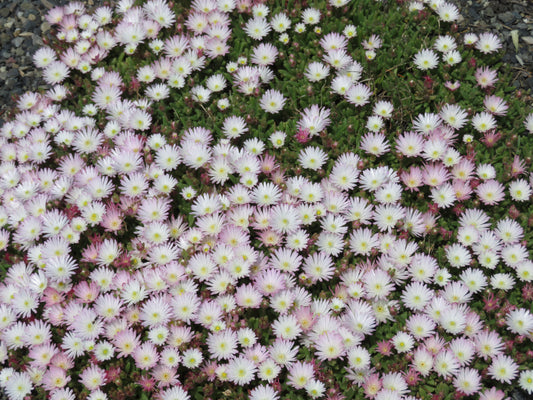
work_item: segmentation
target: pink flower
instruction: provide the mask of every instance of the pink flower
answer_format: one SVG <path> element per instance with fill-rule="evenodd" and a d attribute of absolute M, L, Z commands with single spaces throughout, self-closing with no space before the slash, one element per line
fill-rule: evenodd
<path fill-rule="evenodd" d="M 511 174 L 513 178 L 517 177 L 522 174 L 526 171 L 526 165 L 523 159 L 522 161 L 519 156 L 517 155 L 516 154 L 511 165 Z"/>
<path fill-rule="evenodd" d="M 445 87 L 449 90 L 453 92 L 454 91 L 458 89 L 461 85 L 459 81 L 452 82 L 450 81 L 446 81 L 444 84 Z"/>
<path fill-rule="evenodd" d="M 372 399 L 374 398 L 381 389 L 382 387 L 382 380 L 379 376 L 378 374 L 372 374 L 368 376 L 367 376 L 363 384 L 364 391 L 366 396 Z"/>
<path fill-rule="evenodd" d="M 43 376 L 42 383 L 45 389 L 49 391 L 54 389 L 63 387 L 70 381 L 70 377 L 66 373 L 64 369 L 54 366 L 50 366 Z"/>
<path fill-rule="evenodd" d="M 494 85 L 498 80 L 496 71 L 491 69 L 487 67 L 481 67 L 476 70 L 475 75 L 476 80 L 478 85 L 482 88 L 486 88 L 494 86 Z"/>
<path fill-rule="evenodd" d="M 95 300 L 99 293 L 99 286 L 94 282 L 87 283 L 87 281 L 81 281 L 74 289 L 74 295 L 80 299 L 82 303 L 90 303 Z"/>
<path fill-rule="evenodd" d="M 412 191 L 418 191 L 419 186 L 422 186 L 423 178 L 422 171 L 419 167 L 415 166 L 411 166 L 408 171 L 403 171 L 400 175 L 400 177 L 405 186 L 407 190 Z"/>
<path fill-rule="evenodd" d="M 310 134 L 309 130 L 304 128 L 300 128 L 295 135 L 295 139 L 300 143 L 302 144 L 307 143 L 310 139 Z"/>
<path fill-rule="evenodd" d="M 377 346 L 377 351 L 381 354 L 387 356 L 391 355 L 392 353 L 392 346 L 390 342 L 386 340 L 382 340 L 384 341 L 379 342 Z"/>
<path fill-rule="evenodd" d="M 107 204 L 106 213 L 103 218 L 100 224 L 107 232 L 116 232 L 122 229 L 122 225 L 124 217 L 118 206 L 111 202 Z"/>

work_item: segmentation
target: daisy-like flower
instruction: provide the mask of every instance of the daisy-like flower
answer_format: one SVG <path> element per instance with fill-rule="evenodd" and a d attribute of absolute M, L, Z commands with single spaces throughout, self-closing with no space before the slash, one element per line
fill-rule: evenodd
<path fill-rule="evenodd" d="M 21 372 L 14 372 L 9 378 L 6 383 L 2 385 L 6 392 L 9 398 L 15 400 L 23 400 L 26 396 L 30 394 L 33 389 L 33 385 L 30 377 L 27 373 Z"/>
<path fill-rule="evenodd" d="M 396 350 L 400 353 L 408 352 L 412 349 L 414 345 L 414 341 L 413 337 L 409 334 L 405 332 L 399 332 L 391 339 L 392 343 Z"/>
<path fill-rule="evenodd" d="M 447 208 L 453 205 L 453 203 L 457 200 L 455 191 L 452 185 L 448 183 L 446 183 L 439 186 L 440 187 L 435 187 L 431 189 L 431 197 L 433 201 L 437 204 L 439 208 Z"/>
<path fill-rule="evenodd" d="M 482 88 L 492 87 L 498 80 L 497 75 L 497 71 L 492 70 L 488 67 L 481 67 L 476 69 L 475 76 L 478 85 Z"/>
<path fill-rule="evenodd" d="M 428 70 L 437 67 L 439 60 L 438 56 L 433 50 L 429 49 L 424 49 L 417 53 L 414 58 L 414 62 L 417 68 L 421 70 Z"/>
<path fill-rule="evenodd" d="M 452 267 L 459 268 L 465 266 L 469 264 L 471 260 L 471 255 L 467 248 L 461 245 L 456 243 L 448 247 L 445 251 L 448 261 Z"/>
<path fill-rule="evenodd" d="M 531 196 L 532 192 L 532 188 L 527 181 L 523 179 L 518 179 L 520 180 L 512 181 L 509 185 L 509 192 L 512 199 L 519 202 L 528 201 Z"/>
<path fill-rule="evenodd" d="M 297 389 L 304 388 L 307 383 L 314 377 L 314 370 L 312 364 L 298 361 L 291 364 L 289 368 L 288 380 L 290 385 Z"/>
<path fill-rule="evenodd" d="M 330 333 L 324 333 L 318 337 L 315 343 L 315 347 L 317 351 L 316 356 L 321 360 L 332 360 L 343 356 L 345 352 L 343 344 L 342 336 L 337 333 L 332 332 Z"/>
<path fill-rule="evenodd" d="M 279 33 L 282 33 L 289 29 L 291 25 L 291 20 L 283 13 L 279 13 L 271 17 L 271 19 L 270 24 L 273 30 Z"/>
<path fill-rule="evenodd" d="M 329 126 L 331 122 L 330 117 L 330 110 L 326 108 L 321 108 L 315 104 L 303 110 L 301 114 L 301 118 L 297 123 L 297 127 L 301 130 L 307 130 L 311 136 L 315 136 Z"/>
<path fill-rule="evenodd" d="M 209 99 L 212 93 L 212 91 L 200 85 L 195 85 L 191 90 L 192 99 L 200 103 L 205 103 L 210 100 Z"/>
<path fill-rule="evenodd" d="M 199 349 L 195 348 L 189 348 L 182 353 L 182 365 L 190 369 L 191 369 L 195 368 L 200 365 L 203 359 L 203 357 L 202 353 Z"/>
<path fill-rule="evenodd" d="M 228 364 L 228 378 L 233 382 L 238 385 L 245 385 L 253 380 L 257 371 L 257 367 L 253 362 L 246 358 L 242 356 L 237 358 L 232 359 Z"/>
<path fill-rule="evenodd" d="M 479 164 L 477 168 L 476 173 L 480 179 L 485 181 L 488 180 L 494 179 L 496 176 L 496 171 L 494 167 L 492 165 L 488 164 Z"/>
<path fill-rule="evenodd" d="M 454 4 L 446 2 L 442 2 L 437 8 L 436 11 L 441 21 L 448 22 L 450 22 L 457 21 L 460 15 L 458 8 Z"/>
<path fill-rule="evenodd" d="M 449 65 L 455 65 L 461 62 L 462 61 L 462 57 L 459 51 L 457 50 L 451 50 L 443 55 L 443 60 Z"/>
<path fill-rule="evenodd" d="M 475 190 L 479 198 L 484 204 L 489 205 L 493 205 L 497 204 L 503 200 L 505 196 L 504 188 L 502 184 L 496 180 L 490 179 L 477 186 Z"/>
<path fill-rule="evenodd" d="M 348 39 L 355 37 L 357 34 L 357 28 L 353 25 L 349 24 L 348 26 L 347 24 L 343 30 L 343 35 Z M 335 0 L 338 1 L 340 0 Z"/>
<path fill-rule="evenodd" d="M 329 50 L 325 56 L 324 55 L 324 60 L 330 65 L 334 68 L 338 70 L 342 70 L 353 62 L 352 58 L 347 54 L 346 50 L 342 49 L 337 49 L 333 50 Z"/>
<path fill-rule="evenodd" d="M 409 284 L 402 293 L 401 298 L 406 307 L 413 310 L 422 310 L 425 306 L 430 300 L 432 296 L 432 292 L 424 283 L 420 282 L 414 282 Z"/>
<path fill-rule="evenodd" d="M 237 335 L 234 331 L 226 329 L 226 330 L 219 332 L 214 333 L 210 333 L 208 337 L 207 342 L 210 354 L 214 357 L 218 359 L 227 359 L 232 357 L 236 353 L 237 349 Z"/>
<path fill-rule="evenodd" d="M 462 392 L 467 395 L 473 394 L 479 391 L 481 387 L 481 378 L 479 375 L 478 371 L 472 368 L 461 368 L 456 374 L 453 382 L 454 386 L 457 390 Z"/>
<path fill-rule="evenodd" d="M 501 98 L 497 96 L 491 95 L 492 96 L 487 95 L 484 100 L 484 105 L 487 111 L 495 115 L 501 116 L 506 115 L 508 107 L 507 103 Z"/>
<path fill-rule="evenodd" d="M 244 27 L 244 30 L 251 39 L 260 40 L 268 34 L 272 28 L 268 22 L 265 17 L 255 17 L 249 20 L 248 20 Z"/>
<path fill-rule="evenodd" d="M 307 79 L 312 82 L 317 82 L 322 80 L 326 78 L 329 74 L 330 69 L 329 66 L 320 62 L 312 62 L 308 64 L 308 65 L 304 74 Z"/>
<path fill-rule="evenodd" d="M 278 400 L 280 395 L 276 392 L 272 386 L 268 385 L 259 385 L 250 391 L 249 400 Z"/>
<path fill-rule="evenodd" d="M 529 133 L 533 133 L 533 113 L 527 116 L 524 122 L 524 125 L 526 129 Z"/>
<path fill-rule="evenodd" d="M 421 153 L 424 147 L 424 141 L 423 136 L 417 133 L 409 131 L 410 132 L 405 132 L 397 138 L 396 143 L 396 151 L 398 151 L 407 157 L 415 157 Z"/>
<path fill-rule="evenodd" d="M 211 76 L 207 79 L 206 84 L 207 88 L 213 92 L 219 92 L 223 90 L 226 86 L 226 80 L 222 74 L 216 74 Z"/>
<path fill-rule="evenodd" d="M 273 64 L 276 60 L 278 53 L 277 48 L 271 44 L 267 43 L 262 43 L 254 48 L 253 51 L 251 61 L 256 64 L 261 65 L 269 65 Z"/>
<path fill-rule="evenodd" d="M 520 388 L 527 392 L 527 393 L 532 394 L 533 392 L 533 370 L 525 370 L 520 373 L 519 384 Z"/>
<path fill-rule="evenodd" d="M 231 139 L 236 138 L 249 131 L 245 121 L 242 117 L 238 116 L 230 116 L 225 119 L 222 125 L 222 131 L 227 137 Z"/>
<path fill-rule="evenodd" d="M 349 88 L 345 95 L 346 100 L 352 104 L 356 106 L 362 106 L 368 103 L 372 93 L 369 87 L 363 84 L 358 84 L 354 85 Z"/>
<path fill-rule="evenodd" d="M 439 127 L 442 123 L 441 119 L 437 114 L 429 113 L 419 114 L 413 122 L 413 128 L 418 132 L 427 135 L 432 131 Z"/>
<path fill-rule="evenodd" d="M 315 282 L 319 282 L 325 280 L 329 280 L 334 272 L 334 266 L 332 260 L 330 256 L 324 252 L 319 252 L 311 255 L 305 260 L 303 269 L 305 274 L 306 274 Z"/>
<path fill-rule="evenodd" d="M 316 379 L 310 379 L 305 386 L 305 388 L 309 396 L 314 399 L 322 397 L 325 392 L 326 389 L 324 383 Z"/>
<path fill-rule="evenodd" d="M 320 20 L 321 15 L 319 10 L 314 8 L 306 8 L 302 13 L 302 19 L 304 23 L 309 25 L 313 25 L 317 24 Z"/>
<path fill-rule="evenodd" d="M 445 104 L 441 110 L 440 114 L 439 114 L 443 121 L 447 123 L 450 126 L 456 129 L 460 129 L 465 125 L 468 118 L 468 114 L 459 106 L 455 104 Z"/>
<path fill-rule="evenodd" d="M 479 132 L 485 132 L 494 129 L 496 126 L 496 121 L 492 114 L 486 112 L 482 112 L 475 115 L 472 119 L 472 124 L 475 129 Z"/>
<path fill-rule="evenodd" d="M 441 350 L 435 358 L 433 368 L 439 376 L 446 377 L 450 376 L 455 375 L 458 370 L 460 366 L 458 361 L 454 354 L 449 350 Z"/>
<path fill-rule="evenodd" d="M 533 315 L 527 309 L 519 308 L 514 310 L 513 310 L 508 313 L 506 319 L 507 326 L 510 331 L 519 335 L 528 335 L 533 329 Z"/>
<path fill-rule="evenodd" d="M 454 38 L 448 35 L 444 35 L 446 36 L 439 36 L 435 42 L 434 46 L 436 50 L 441 52 L 442 53 L 446 53 L 450 51 L 457 49 L 457 45 Z"/>
<path fill-rule="evenodd" d="M 60 83 L 69 76 L 69 68 L 63 62 L 59 61 L 53 61 L 48 64 L 45 68 L 43 72 L 43 76 L 47 84 L 54 85 Z"/>
<path fill-rule="evenodd" d="M 388 151 L 390 147 L 385 135 L 381 133 L 377 133 L 369 132 L 361 139 L 360 147 L 366 152 L 376 156 L 380 156 Z"/>
<path fill-rule="evenodd" d="M 511 384 L 512 380 L 517 376 L 518 370 L 518 366 L 514 360 L 510 357 L 502 354 L 492 359 L 492 363 L 488 369 L 488 374 L 494 379 L 500 382 L 504 383 Z"/>
<path fill-rule="evenodd" d="M 393 104 L 387 101 L 379 101 L 374 105 L 373 110 L 374 114 L 386 119 L 390 118 L 394 109 Z"/>
<path fill-rule="evenodd" d="M 478 39 L 475 44 L 475 48 L 485 54 L 489 54 L 494 52 L 498 50 L 502 47 L 501 40 L 495 34 L 488 32 L 480 34 Z"/>
<path fill-rule="evenodd" d="M 260 99 L 260 105 L 263 110 L 271 114 L 275 114 L 282 110 L 286 100 L 282 93 L 276 90 L 268 89 Z"/>

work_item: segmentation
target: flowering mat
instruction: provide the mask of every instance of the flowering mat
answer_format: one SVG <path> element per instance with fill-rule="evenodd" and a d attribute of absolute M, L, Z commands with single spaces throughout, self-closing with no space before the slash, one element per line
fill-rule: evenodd
<path fill-rule="evenodd" d="M 457 34 L 458 9 L 445 1 L 299 0 L 256 2 L 245 0 L 194 0 L 191 5 L 124 0 L 89 12 L 81 2 L 51 9 L 46 19 L 54 26 L 53 38 L 33 56 L 50 89 L 42 93 L 27 93 L 18 98 L 12 119 L 0 129 L 0 248 L 3 259 L 0 269 L 0 386 L 10 399 L 158 399 L 162 400 L 217 399 L 290 400 L 314 398 L 395 400 L 504 399 L 515 386 L 533 394 L 533 264 L 531 260 L 533 119 L 529 97 L 513 89 L 499 54 L 500 38 L 490 33 Z"/>

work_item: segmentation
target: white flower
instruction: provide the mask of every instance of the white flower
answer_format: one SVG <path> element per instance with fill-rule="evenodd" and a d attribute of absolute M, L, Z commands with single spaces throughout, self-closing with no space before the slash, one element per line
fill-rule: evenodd
<path fill-rule="evenodd" d="M 504 355 L 499 355 L 495 358 L 493 358 L 492 363 L 488 369 L 488 373 L 491 377 L 500 382 L 504 383 L 511 384 L 512 380 L 516 377 L 518 370 L 518 366 L 511 357 Z"/>
<path fill-rule="evenodd" d="M 489 113 L 485 112 L 480 113 L 475 115 L 472 119 L 472 124 L 475 129 L 479 132 L 485 132 L 493 129 L 497 127 L 496 121 L 493 115 Z"/>
<path fill-rule="evenodd" d="M 202 354 L 200 350 L 195 348 L 191 348 L 186 350 L 182 353 L 182 364 L 186 367 L 192 369 L 192 368 L 196 368 L 202 362 L 203 358 Z"/>
<path fill-rule="evenodd" d="M 524 125 L 529 133 L 533 133 L 533 113 L 527 116 L 524 122 Z"/>
<path fill-rule="evenodd" d="M 326 65 L 320 62 L 311 62 L 307 67 L 304 75 L 312 82 L 316 82 L 322 80 L 328 76 L 329 72 L 329 66 Z"/>
<path fill-rule="evenodd" d="M 268 89 L 260 99 L 260 105 L 263 110 L 271 114 L 275 114 L 282 110 L 286 100 L 282 93 L 276 90 Z"/>
<path fill-rule="evenodd" d="M 513 288 L 515 283 L 514 279 L 511 274 L 503 273 L 499 273 L 492 276 L 490 282 L 491 282 L 491 286 L 495 289 L 506 290 L 504 291 L 509 290 Z"/>
<path fill-rule="evenodd" d="M 519 387 L 528 393 L 531 394 L 533 393 L 533 370 L 525 370 L 521 372 L 519 380 Z"/>
<path fill-rule="evenodd" d="M 274 148 L 282 148 L 285 142 L 286 136 L 285 132 L 279 131 L 275 131 L 270 137 L 269 139 L 272 144 Z"/>
<path fill-rule="evenodd" d="M 400 353 L 408 352 L 412 349 L 414 345 L 414 341 L 413 337 L 409 334 L 404 332 L 398 332 L 392 339 L 392 343 L 397 351 Z"/>
<path fill-rule="evenodd" d="M 264 37 L 269 33 L 271 29 L 270 25 L 266 19 L 262 17 L 255 17 L 249 20 L 245 25 L 244 30 L 248 36 L 256 40 L 260 40 Z"/>
<path fill-rule="evenodd" d="M 522 202 L 524 201 L 528 201 L 532 193 L 531 187 L 527 181 L 523 179 L 519 179 L 510 183 L 509 188 L 510 195 L 513 200 Z"/>
<path fill-rule="evenodd" d="M 309 146 L 301 150 L 298 159 L 299 162 L 302 167 L 307 169 L 316 170 L 320 169 L 327 160 L 327 154 L 321 149 L 317 147 L 313 147 Z"/>
<path fill-rule="evenodd" d="M 414 62 L 417 68 L 421 70 L 428 70 L 437 67 L 439 59 L 437 54 L 433 50 L 429 49 L 424 49 L 417 53 L 414 58 Z"/>
<path fill-rule="evenodd" d="M 450 65 L 455 65 L 461 62 L 462 61 L 462 57 L 459 51 L 455 50 L 453 50 L 448 52 L 443 55 L 443 58 L 446 63 Z"/>
<path fill-rule="evenodd" d="M 279 33 L 282 33 L 289 29 L 291 25 L 291 20 L 283 13 L 278 13 L 271 18 L 270 24 L 273 30 Z"/>
<path fill-rule="evenodd" d="M 348 24 L 350 25 L 346 25 L 343 31 L 343 35 L 348 39 L 356 36 L 357 34 L 357 29 L 354 25 Z"/>
<path fill-rule="evenodd" d="M 320 12 L 318 9 L 310 8 L 306 8 L 302 13 L 302 19 L 305 24 L 313 25 L 317 24 L 320 20 Z"/>

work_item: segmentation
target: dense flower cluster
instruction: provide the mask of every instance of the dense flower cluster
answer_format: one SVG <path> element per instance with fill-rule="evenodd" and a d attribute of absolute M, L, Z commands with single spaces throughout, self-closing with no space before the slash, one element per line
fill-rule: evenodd
<path fill-rule="evenodd" d="M 352 54 L 357 28 L 348 23 L 339 31 L 321 32 L 326 10 L 305 6 L 300 13 L 274 12 L 268 3 L 227 0 L 194 0 L 183 24 L 165 0 L 150 0 L 137 7 L 132 0 L 120 0 L 115 8 L 101 7 L 89 14 L 81 2 L 52 9 L 46 19 L 57 27 L 58 48 L 44 47 L 33 56 L 50 88 L 45 94 L 27 93 L 18 100 L 16 117 L 0 130 L 0 246 L 10 266 L 0 286 L 0 385 L 13 400 L 40 395 L 54 400 L 134 398 L 136 392 L 121 391 L 122 381 L 133 378 L 133 385 L 161 400 L 189 399 L 198 386 L 212 381 L 254 400 L 275 400 L 294 390 L 313 398 L 342 399 L 342 390 L 326 372 L 332 364 L 369 399 L 423 399 L 418 384 L 432 377 L 447 383 L 461 395 L 477 395 L 484 400 L 504 399 L 503 385 L 516 384 L 533 394 L 533 367 L 510 352 L 513 344 L 533 341 L 532 311 L 502 299 L 519 284 L 525 300 L 533 300 L 533 262 L 528 251 L 524 227 L 512 216 L 491 216 L 491 208 L 504 202 L 520 204 L 531 200 L 533 177 L 523 159 L 516 155 L 505 182 L 492 164 L 478 161 L 471 140 L 481 135 L 489 148 L 498 140 L 500 123 L 510 108 L 506 99 L 487 90 L 480 109 L 468 110 L 451 101 L 417 115 L 393 136 L 387 129 L 399 106 L 376 96 L 363 68 L 381 55 L 383 39 L 375 34 L 361 40 L 361 59 Z M 299 76 L 304 83 L 328 86 L 336 102 L 313 101 L 298 109 L 273 66 L 281 59 L 281 47 L 308 29 L 319 35 L 320 58 L 307 61 Z M 333 158 L 319 142 L 338 121 L 336 103 L 368 111 L 356 147 Z M 224 116 L 212 125 L 198 124 L 174 131 L 174 122 L 162 122 L 158 109 L 179 96 L 190 108 L 204 111 L 213 103 Z M 462 64 L 461 44 L 447 34 L 413 56 L 414 66 L 423 71 Z M 256 104 L 258 114 L 289 115 L 293 130 L 278 128 L 263 141 L 250 116 L 239 114 L 229 93 Z M 103 62 L 117 49 L 127 59 L 141 50 L 154 57 L 127 77 Z M 459 11 L 448 2 L 411 2 L 410 11 L 433 10 L 442 22 L 454 22 Z M 465 35 L 465 44 L 481 54 L 494 53 L 501 45 L 496 35 Z M 79 75 L 93 86 L 82 109 L 73 111 L 63 105 L 81 85 Z M 490 89 L 498 80 L 497 71 L 479 66 L 471 76 L 480 89 Z M 236 30 L 243 30 L 251 55 L 228 60 Z M 280 155 L 290 141 L 295 154 L 289 167 Z M 457 216 L 453 232 L 443 228 L 439 220 Z M 439 250 L 426 245 L 438 234 L 446 241 Z M 379 161 L 392 154 L 402 162 L 401 168 Z M 349 0 L 331 0 L 327 10 L 348 6 Z M 520 126 L 533 134 L 533 113 Z M 386 371 L 379 366 L 390 360 L 400 365 Z M 213 74 L 203 72 L 214 65 L 222 65 Z M 234 21 L 235 15 L 244 21 L 239 29 Z M 405 202 L 411 194 L 422 202 Z M 453 92 L 457 85 L 449 83 L 446 90 Z"/>

